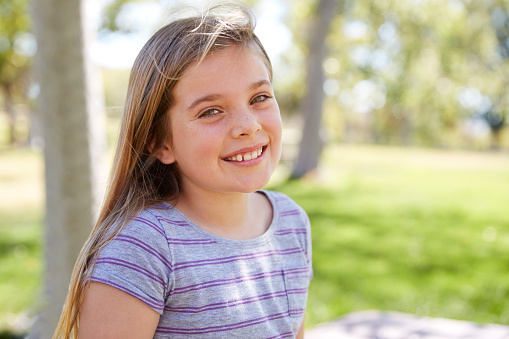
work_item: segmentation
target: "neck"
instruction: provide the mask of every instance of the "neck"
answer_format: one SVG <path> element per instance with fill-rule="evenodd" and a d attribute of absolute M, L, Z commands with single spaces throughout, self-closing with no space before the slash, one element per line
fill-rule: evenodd
<path fill-rule="evenodd" d="M 205 191 L 193 191 L 183 189 L 175 206 L 180 211 L 197 225 L 210 233 L 228 238 L 237 239 L 244 239 L 257 236 L 259 232 L 253 225 L 256 215 L 256 193 L 228 193 Z"/>

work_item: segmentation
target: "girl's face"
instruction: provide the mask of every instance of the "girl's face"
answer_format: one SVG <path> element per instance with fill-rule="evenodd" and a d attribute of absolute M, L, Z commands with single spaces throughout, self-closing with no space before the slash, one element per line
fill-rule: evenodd
<path fill-rule="evenodd" d="M 170 112 L 172 145 L 165 145 L 159 157 L 163 163 L 177 162 L 181 172 L 183 192 L 195 191 L 236 192 L 249 193 L 263 188 L 268 182 L 280 158 L 282 125 L 278 106 L 269 77 L 268 71 L 260 54 L 247 47 L 237 47 L 233 46 L 207 56 L 201 64 L 189 66 L 184 76 L 177 84 L 173 93 L 174 103 Z"/>

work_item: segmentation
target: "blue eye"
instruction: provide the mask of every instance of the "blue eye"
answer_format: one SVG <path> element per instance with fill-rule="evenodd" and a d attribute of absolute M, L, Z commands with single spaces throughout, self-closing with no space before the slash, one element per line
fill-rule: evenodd
<path fill-rule="evenodd" d="M 199 116 L 200 118 L 205 117 L 210 117 L 215 115 L 219 113 L 220 111 L 217 109 L 213 108 L 205 111 Z"/>

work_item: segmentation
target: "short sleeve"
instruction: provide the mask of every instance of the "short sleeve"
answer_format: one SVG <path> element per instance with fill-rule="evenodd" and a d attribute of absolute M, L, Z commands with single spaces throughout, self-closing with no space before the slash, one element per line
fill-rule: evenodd
<path fill-rule="evenodd" d="M 306 257 L 309 270 L 309 279 L 311 280 L 313 276 L 312 254 L 312 245 L 311 228 L 310 221 L 308 216 L 304 210 L 302 210 L 303 215 L 305 220 L 306 236 Z"/>
<path fill-rule="evenodd" d="M 91 281 L 106 284 L 116 288 L 140 300 L 160 314 L 163 313 L 166 295 L 170 288 L 170 276 L 172 269 L 170 253 L 164 229 L 154 215 L 145 209 L 132 221 L 110 242 L 102 249 L 95 263 L 94 270 L 91 277 Z"/>

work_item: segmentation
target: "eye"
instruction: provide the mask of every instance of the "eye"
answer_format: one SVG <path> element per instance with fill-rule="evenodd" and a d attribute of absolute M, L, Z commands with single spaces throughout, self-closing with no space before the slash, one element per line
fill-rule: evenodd
<path fill-rule="evenodd" d="M 211 117 L 221 112 L 218 109 L 214 108 L 211 109 L 208 109 L 201 113 L 199 117 L 200 118 L 207 117 Z"/>
<path fill-rule="evenodd" d="M 265 101 L 271 97 L 265 94 L 261 94 L 263 95 L 256 96 L 251 102 L 251 104 L 259 103 Z"/>

